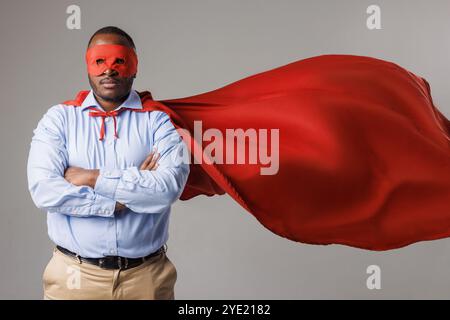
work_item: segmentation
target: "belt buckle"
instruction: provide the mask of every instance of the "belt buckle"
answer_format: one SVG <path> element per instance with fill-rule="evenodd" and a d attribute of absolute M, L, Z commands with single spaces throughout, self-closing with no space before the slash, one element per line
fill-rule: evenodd
<path fill-rule="evenodd" d="M 98 261 L 98 266 L 103 269 L 108 270 L 114 269 L 115 268 L 110 266 L 112 266 L 114 261 L 112 256 L 105 256 L 104 258 L 100 258 Z"/>
<path fill-rule="evenodd" d="M 99 265 L 100 268 L 105 269 L 104 266 L 105 259 L 104 258 L 100 258 L 98 261 Z"/>

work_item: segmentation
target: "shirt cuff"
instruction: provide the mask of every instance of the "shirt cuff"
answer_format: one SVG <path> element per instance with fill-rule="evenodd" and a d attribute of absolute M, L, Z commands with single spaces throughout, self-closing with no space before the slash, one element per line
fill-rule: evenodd
<path fill-rule="evenodd" d="M 104 217 L 112 217 L 114 216 L 116 201 L 112 199 L 106 197 L 96 193 L 95 197 L 94 204 L 91 208 L 91 210 L 90 214 L 92 215 Z"/>
<path fill-rule="evenodd" d="M 122 175 L 122 170 L 116 169 L 106 169 L 102 168 L 99 172 L 99 175 L 97 179 L 94 187 L 94 191 L 98 194 L 111 199 L 114 199 L 117 187 L 118 184 Z"/>

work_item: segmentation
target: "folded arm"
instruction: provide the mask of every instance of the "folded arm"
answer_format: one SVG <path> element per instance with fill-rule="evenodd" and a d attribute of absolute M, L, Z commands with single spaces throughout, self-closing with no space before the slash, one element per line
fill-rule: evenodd
<path fill-rule="evenodd" d="M 120 211 L 126 207 L 137 213 L 164 213 L 170 205 L 178 199 L 184 188 L 189 172 L 188 151 L 180 136 L 166 114 L 161 112 L 157 112 L 152 126 L 154 150 L 143 162 L 139 167 L 131 167 L 124 169 L 87 169 L 76 167 L 69 167 L 65 173 L 65 179 L 75 185 L 92 187 L 96 193 L 116 201 L 116 210 Z"/>
<path fill-rule="evenodd" d="M 100 173 L 100 169 L 87 169 L 79 167 L 71 166 L 66 169 L 64 174 L 64 178 L 71 183 L 77 186 L 88 186 L 94 188 L 98 177 Z M 155 170 L 160 165 L 156 162 L 159 158 L 159 153 L 156 152 L 156 150 L 153 150 L 148 157 L 144 160 L 140 166 L 140 170 Z M 120 211 L 126 208 L 122 203 L 116 202 L 115 211 Z"/>

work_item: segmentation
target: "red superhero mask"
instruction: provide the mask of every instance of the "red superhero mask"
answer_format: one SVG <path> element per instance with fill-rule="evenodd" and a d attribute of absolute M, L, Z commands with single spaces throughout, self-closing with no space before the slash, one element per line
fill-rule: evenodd
<path fill-rule="evenodd" d="M 137 72 L 137 67 L 138 61 L 137 56 L 133 48 L 121 45 L 109 44 L 105 44 L 103 45 L 96 45 L 88 49 L 86 53 L 86 60 L 88 72 L 90 75 L 99 76 L 104 73 L 108 69 L 112 69 L 118 72 L 121 77 L 129 77 L 135 75 Z"/>

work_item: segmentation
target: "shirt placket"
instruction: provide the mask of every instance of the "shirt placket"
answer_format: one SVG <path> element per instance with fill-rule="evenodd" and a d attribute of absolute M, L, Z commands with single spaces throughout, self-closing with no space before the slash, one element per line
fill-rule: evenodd
<path fill-rule="evenodd" d="M 114 122 L 112 117 L 105 117 L 105 135 L 103 143 L 104 143 L 105 157 L 105 169 L 116 169 L 116 154 L 115 150 L 117 141 L 114 136 Z M 117 225 L 116 216 L 114 215 L 113 219 L 109 219 L 108 226 L 107 235 L 107 255 L 118 255 L 117 236 Z M 116 120 L 118 123 L 118 116 L 116 116 Z"/>

